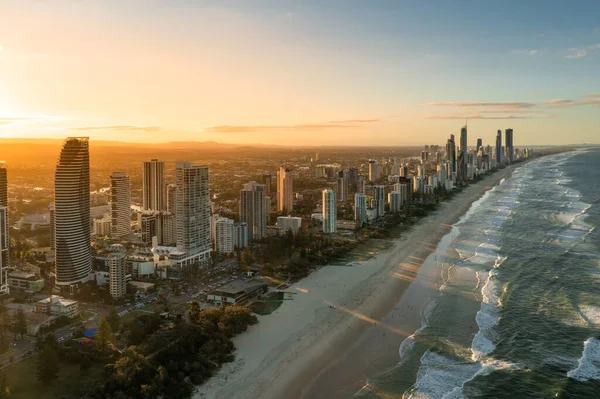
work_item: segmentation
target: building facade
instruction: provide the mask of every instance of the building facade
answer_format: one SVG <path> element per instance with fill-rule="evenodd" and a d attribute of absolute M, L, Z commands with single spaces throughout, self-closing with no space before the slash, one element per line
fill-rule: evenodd
<path fill-rule="evenodd" d="M 244 185 L 244 187 L 240 192 L 240 208 L 239 212 L 241 221 L 247 223 L 249 240 L 259 240 L 266 237 L 267 211 L 266 195 L 266 186 L 253 181 Z"/>
<path fill-rule="evenodd" d="M 178 162 L 176 166 L 177 188 L 177 212 L 176 216 L 177 236 L 177 249 L 185 253 L 185 257 L 179 263 L 190 264 L 196 263 L 205 264 L 209 262 L 212 249 L 210 225 L 210 203 L 208 185 L 208 167 L 195 165 L 190 162 Z"/>
<path fill-rule="evenodd" d="M 107 261 L 109 268 L 110 279 L 109 290 L 112 297 L 116 299 L 124 297 L 126 294 L 126 288 L 127 282 L 126 278 L 127 270 L 125 258 L 126 256 L 126 250 L 121 244 L 114 244 L 109 247 L 109 253 L 107 257 Z"/>
<path fill-rule="evenodd" d="M 278 211 L 285 213 L 292 212 L 293 208 L 293 175 L 290 169 L 287 169 L 281 166 L 277 173 L 277 207 Z"/>
<path fill-rule="evenodd" d="M 142 189 L 143 201 L 143 209 L 146 210 L 161 211 L 166 210 L 166 198 L 164 176 L 164 162 L 157 159 L 153 159 L 150 161 L 145 161 L 143 168 L 143 185 Z"/>
<path fill-rule="evenodd" d="M 55 172 L 55 233 L 56 285 L 63 288 L 68 287 L 72 293 L 78 284 L 88 281 L 92 267 L 91 246 L 90 183 L 89 154 L 89 139 L 85 137 L 71 137 L 64 140 Z"/>
<path fill-rule="evenodd" d="M 294 235 L 300 230 L 302 223 L 302 218 L 300 217 L 285 216 L 277 217 L 277 225 L 282 228 L 286 231 L 290 230 Z"/>
<path fill-rule="evenodd" d="M 125 172 L 113 172 L 111 176 L 110 201 L 111 217 L 111 237 L 116 238 L 122 238 L 131 234 L 131 186 L 129 177 L 127 176 Z"/>
<path fill-rule="evenodd" d="M 354 220 L 362 227 L 368 223 L 367 216 L 367 205 L 366 196 L 362 193 L 356 193 L 354 196 Z"/>
<path fill-rule="evenodd" d="M 373 187 L 373 206 L 376 210 L 377 217 L 383 216 L 385 212 L 385 186 L 378 185 Z"/>
<path fill-rule="evenodd" d="M 9 288 L 7 278 L 7 269 L 9 266 L 9 251 L 10 247 L 9 232 L 8 209 L 8 175 L 5 163 L 0 162 L 0 294 L 9 294 Z"/>
<path fill-rule="evenodd" d="M 328 189 L 322 190 L 322 203 L 323 225 L 323 233 L 336 233 L 336 222 L 337 218 L 336 205 L 336 195 L 335 191 Z"/>

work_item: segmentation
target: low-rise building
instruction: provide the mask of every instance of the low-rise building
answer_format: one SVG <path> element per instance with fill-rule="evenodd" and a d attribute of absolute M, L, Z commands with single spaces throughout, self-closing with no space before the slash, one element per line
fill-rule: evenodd
<path fill-rule="evenodd" d="M 19 291 L 23 291 L 40 292 L 43 288 L 45 284 L 45 280 L 38 275 L 31 273 L 19 271 L 13 271 L 8 273 L 8 284 L 11 290 Z"/>
<path fill-rule="evenodd" d="M 223 286 L 211 292 L 207 295 L 207 300 L 213 301 L 217 304 L 238 304 L 250 298 L 256 297 L 259 295 L 268 291 L 268 287 L 265 283 L 257 282 L 246 282 L 241 280 L 237 280 Z"/>
<path fill-rule="evenodd" d="M 36 312 L 41 313 L 48 314 L 56 316 L 65 316 L 71 318 L 76 317 L 79 313 L 79 306 L 78 301 L 74 300 L 66 299 L 60 296 L 56 295 L 51 295 L 50 297 L 41 300 L 36 303 Z"/>
<path fill-rule="evenodd" d="M 291 230 L 293 234 L 296 234 L 301 227 L 302 221 L 302 217 L 282 216 L 278 216 L 277 219 L 277 225 L 285 230 L 283 231 Z"/>

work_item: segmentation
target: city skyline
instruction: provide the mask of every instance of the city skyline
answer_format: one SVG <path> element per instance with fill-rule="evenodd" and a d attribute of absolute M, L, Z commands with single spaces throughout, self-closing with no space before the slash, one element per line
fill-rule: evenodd
<path fill-rule="evenodd" d="M 518 145 L 598 143 L 600 93 L 592 84 L 600 67 L 600 27 L 594 16 L 600 12 L 600 4 L 588 2 L 573 6 L 567 3 L 531 1 L 526 4 L 514 1 L 484 5 L 473 2 L 414 4 L 383 1 L 374 3 L 310 2 L 201 2 L 182 1 L 174 5 L 156 1 L 119 3 L 19 2 L 19 6 L 0 4 L 0 138 L 57 138 L 84 133 L 94 140 L 119 140 L 132 142 L 211 141 L 240 144 L 297 145 L 412 145 L 443 141 L 458 122 L 468 116 L 470 130 L 490 143 L 497 129 L 513 128 L 520 132 Z"/>

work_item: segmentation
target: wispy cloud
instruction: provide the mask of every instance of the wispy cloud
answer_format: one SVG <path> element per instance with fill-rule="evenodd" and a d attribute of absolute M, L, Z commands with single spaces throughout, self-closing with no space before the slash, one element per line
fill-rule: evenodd
<path fill-rule="evenodd" d="M 555 107 L 564 107 L 571 106 L 576 104 L 576 102 L 572 100 L 562 99 L 555 99 L 546 102 L 544 104 Z"/>
<path fill-rule="evenodd" d="M 502 115 L 498 115 L 483 113 L 478 114 L 451 114 L 429 115 L 425 116 L 424 119 L 458 119 L 463 120 L 467 118 L 470 119 L 486 119 L 490 120 L 511 119 L 542 119 L 553 118 L 555 115 L 547 114 L 520 114 L 516 115 L 510 114 Z"/>
<path fill-rule="evenodd" d="M 539 50 L 535 49 L 516 49 L 518 50 L 513 50 L 512 53 L 515 54 L 525 55 L 534 56 L 539 53 Z"/>
<path fill-rule="evenodd" d="M 160 130 L 160 126 L 145 126 L 123 125 L 114 125 L 110 126 L 94 126 L 72 127 L 68 128 L 69 130 L 80 131 L 108 130 L 115 131 L 133 131 L 154 132 Z"/>
<path fill-rule="evenodd" d="M 468 107 L 475 108 L 473 107 L 496 108 L 506 108 L 510 109 L 531 108 L 535 107 L 537 105 L 535 103 L 523 102 L 436 102 L 432 103 L 421 104 L 424 106 L 433 107 Z"/>
<path fill-rule="evenodd" d="M 583 58 L 587 56 L 588 54 L 586 50 L 577 48 L 571 48 L 568 50 L 568 54 L 563 58 L 572 59 Z"/>
<path fill-rule="evenodd" d="M 600 49 L 600 43 L 598 43 L 588 46 L 588 49 L 593 50 L 595 50 Z"/>
<path fill-rule="evenodd" d="M 281 132 L 304 131 L 309 131 L 329 129 L 348 129 L 360 127 L 365 124 L 378 122 L 381 119 L 351 119 L 345 120 L 332 121 L 321 123 L 286 125 L 221 125 L 205 127 L 203 131 L 211 133 L 239 133 L 262 132 Z"/>
<path fill-rule="evenodd" d="M 35 115 L 33 116 L 0 116 L 0 125 L 3 126 L 15 124 L 32 124 L 42 122 L 53 122 L 69 120 L 69 117 L 61 116 Z"/>

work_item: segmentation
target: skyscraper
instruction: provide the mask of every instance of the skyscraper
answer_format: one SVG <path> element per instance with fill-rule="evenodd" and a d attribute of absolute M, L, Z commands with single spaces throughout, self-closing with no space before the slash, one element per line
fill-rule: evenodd
<path fill-rule="evenodd" d="M 178 260 L 181 265 L 190 265 L 197 262 L 204 263 L 209 262 L 212 249 L 210 223 L 210 204 L 208 184 L 208 167 L 195 165 L 191 162 L 176 162 L 177 202 L 176 208 L 177 244 L 178 250 L 186 254 Z"/>
<path fill-rule="evenodd" d="M 384 215 L 385 209 L 385 195 L 384 190 L 385 190 L 384 186 L 379 185 L 373 187 L 373 205 L 377 212 L 377 217 L 380 217 Z"/>
<path fill-rule="evenodd" d="M 354 196 L 354 220 L 359 223 L 361 227 L 367 223 L 367 207 L 366 196 L 362 193 L 356 193 Z"/>
<path fill-rule="evenodd" d="M 348 199 L 348 192 L 349 188 L 348 179 L 344 177 L 344 175 L 343 171 L 338 172 L 337 187 L 337 200 L 340 201 L 347 201 Z"/>
<path fill-rule="evenodd" d="M 446 148 L 446 152 L 448 160 L 451 162 L 451 169 L 450 173 L 454 172 L 455 174 L 456 172 L 456 151 L 455 136 L 451 133 L 450 138 L 447 142 Z"/>
<path fill-rule="evenodd" d="M 479 152 L 482 147 L 482 138 L 478 138 L 477 141 L 476 152 Z"/>
<path fill-rule="evenodd" d="M 336 192 L 330 189 L 326 189 L 322 191 L 322 204 L 323 226 L 323 233 L 332 233 L 336 232 L 336 220 L 337 216 L 336 207 Z"/>
<path fill-rule="evenodd" d="M 460 149 L 458 167 L 459 169 L 457 174 L 457 178 L 462 181 L 466 181 L 467 179 L 468 150 L 467 139 L 467 127 L 466 125 L 461 129 L 460 144 Z"/>
<path fill-rule="evenodd" d="M 248 229 L 248 240 L 258 240 L 264 238 L 266 235 L 267 210 L 265 193 L 266 189 L 265 185 L 252 181 L 244 185 L 244 187 L 240 192 L 240 220 L 247 223 Z"/>
<path fill-rule="evenodd" d="M 92 263 L 90 243 L 91 228 L 90 199 L 89 139 L 89 137 L 71 137 L 64 140 L 55 172 L 55 234 L 56 286 L 63 288 L 69 287 L 72 292 L 79 283 L 88 281 Z"/>
<path fill-rule="evenodd" d="M 148 210 L 161 211 L 166 209 L 164 174 L 164 162 L 153 158 L 151 161 L 144 161 L 143 180 L 143 209 Z"/>
<path fill-rule="evenodd" d="M 509 129 L 511 128 L 505 130 L 505 140 L 506 154 L 509 161 L 509 162 L 513 162 L 514 161 L 514 157 L 513 136 L 513 129 Z"/>
<path fill-rule="evenodd" d="M 369 181 L 374 182 L 380 179 L 381 175 L 380 165 L 374 160 L 369 160 L 368 166 L 369 180 Z"/>
<path fill-rule="evenodd" d="M 167 212 L 168 212 L 174 215 L 176 214 L 176 184 L 167 184 L 166 189 L 166 196 L 167 202 L 166 206 Z"/>
<path fill-rule="evenodd" d="M 9 233 L 8 208 L 8 178 L 6 165 L 2 162 L 0 162 L 0 293 L 5 294 L 9 293 L 7 278 L 7 268 L 9 265 L 9 250 L 10 246 Z"/>
<path fill-rule="evenodd" d="M 114 244 L 109 247 L 108 252 L 107 261 L 109 269 L 110 280 L 109 291 L 112 298 L 120 298 L 126 295 L 126 264 L 125 260 L 126 250 L 121 244 Z"/>
<path fill-rule="evenodd" d="M 277 204 L 277 208 L 280 212 L 287 213 L 291 212 L 293 209 L 293 176 L 290 169 L 285 169 L 282 165 L 277 173 L 277 193 L 278 199 Z"/>
<path fill-rule="evenodd" d="M 262 179 L 263 183 L 265 186 L 265 195 L 269 197 L 271 196 L 272 186 L 272 177 L 270 173 L 266 173 L 262 175 Z"/>
<path fill-rule="evenodd" d="M 498 166 L 500 166 L 502 162 L 502 131 L 498 129 L 496 139 L 496 162 Z"/>
<path fill-rule="evenodd" d="M 110 200 L 111 218 L 111 236 L 114 238 L 122 238 L 129 235 L 131 232 L 131 186 L 129 177 L 127 176 L 125 172 L 113 172 L 111 176 Z"/>

